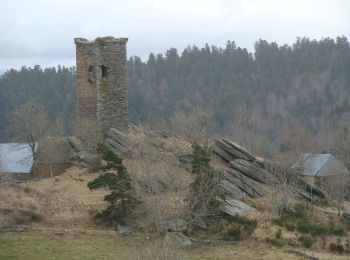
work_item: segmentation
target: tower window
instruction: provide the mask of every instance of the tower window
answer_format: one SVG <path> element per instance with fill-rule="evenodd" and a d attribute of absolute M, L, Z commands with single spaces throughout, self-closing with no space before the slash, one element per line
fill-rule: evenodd
<path fill-rule="evenodd" d="M 107 66 L 103 65 L 99 66 L 101 67 L 102 74 L 102 78 L 107 78 L 108 76 L 109 68 Z"/>
<path fill-rule="evenodd" d="M 93 66 L 89 66 L 88 73 L 88 79 L 90 83 L 95 83 L 94 67 Z"/>

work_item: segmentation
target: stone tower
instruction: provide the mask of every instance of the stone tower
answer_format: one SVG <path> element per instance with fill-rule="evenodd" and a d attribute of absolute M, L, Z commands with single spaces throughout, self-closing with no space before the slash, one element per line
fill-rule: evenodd
<path fill-rule="evenodd" d="M 77 82 L 77 117 L 76 136 L 80 138 L 86 143 L 91 144 L 104 141 L 110 128 L 114 127 L 122 132 L 126 133 L 128 128 L 128 99 L 127 76 L 126 45 L 128 38 L 103 37 L 91 41 L 81 38 L 75 38 L 76 50 Z"/>

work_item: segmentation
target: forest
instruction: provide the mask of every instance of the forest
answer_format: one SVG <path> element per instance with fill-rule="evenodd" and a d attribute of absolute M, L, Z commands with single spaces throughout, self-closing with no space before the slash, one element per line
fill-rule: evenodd
<path fill-rule="evenodd" d="M 225 47 L 211 46 L 207 44 L 203 47 L 189 46 L 180 53 L 177 49 L 171 48 L 163 54 L 150 54 L 147 61 L 135 56 L 128 59 L 129 116 L 132 123 L 155 129 L 170 129 L 193 138 L 216 136 L 226 136 L 232 138 L 253 152 L 270 157 L 281 151 L 293 149 L 293 144 L 299 143 L 311 151 L 322 152 L 334 149 L 334 143 L 346 137 L 350 127 L 350 48 L 348 39 L 343 36 L 335 39 L 326 38 L 318 41 L 300 37 L 291 45 L 281 45 L 263 40 L 256 41 L 253 52 L 237 46 L 234 41 L 228 41 Z M 19 70 L 10 69 L 0 77 L 0 142 L 17 141 L 11 127 L 11 116 L 19 106 L 29 101 L 39 103 L 45 107 L 52 122 L 63 122 L 66 135 L 74 133 L 75 109 L 75 68 L 58 67 L 54 68 L 43 68 L 35 66 L 31 68 L 23 67 Z"/>

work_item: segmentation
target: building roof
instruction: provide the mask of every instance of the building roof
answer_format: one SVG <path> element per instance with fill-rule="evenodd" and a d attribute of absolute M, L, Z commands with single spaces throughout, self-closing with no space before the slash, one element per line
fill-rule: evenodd
<path fill-rule="evenodd" d="M 348 170 L 343 163 L 330 154 L 312 154 L 308 153 L 303 155 L 302 164 L 302 171 L 301 175 L 306 176 L 316 176 L 320 177 L 329 176 L 340 174 L 349 174 Z"/>
<path fill-rule="evenodd" d="M 23 143 L 0 143 L 0 172 L 13 173 L 21 173 L 26 174 L 31 172 L 33 161 L 31 150 L 27 144 Z"/>

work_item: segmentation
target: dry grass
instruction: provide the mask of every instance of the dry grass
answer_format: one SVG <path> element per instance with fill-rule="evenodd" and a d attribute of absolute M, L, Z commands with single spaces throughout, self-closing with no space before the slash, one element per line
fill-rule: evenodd
<path fill-rule="evenodd" d="M 87 188 L 87 182 L 95 178 L 97 174 L 88 173 L 86 169 L 81 169 L 73 167 L 61 175 L 54 178 L 46 179 L 19 184 L 11 183 L 6 183 L 0 184 L 0 212 L 7 213 L 2 215 L 0 225 L 11 225 L 18 214 L 22 211 L 35 212 L 41 216 L 43 220 L 33 225 L 42 225 L 50 227 L 72 227 L 79 222 L 79 226 L 93 227 L 92 217 L 93 213 L 105 206 L 103 198 L 106 193 L 103 189 L 92 192 Z"/>

